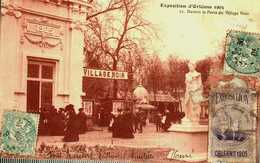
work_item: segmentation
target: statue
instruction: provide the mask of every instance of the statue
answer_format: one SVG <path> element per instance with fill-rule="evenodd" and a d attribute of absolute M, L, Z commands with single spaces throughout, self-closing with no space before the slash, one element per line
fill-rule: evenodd
<path fill-rule="evenodd" d="M 188 123 L 186 122 L 196 123 L 198 124 L 200 116 L 201 108 L 200 104 L 203 100 L 204 99 L 202 94 L 203 90 L 203 87 L 201 79 L 201 74 L 196 71 L 194 63 L 189 63 L 189 72 L 186 74 L 185 79 L 186 89 L 184 99 L 182 104 L 184 109 L 185 115 L 186 116 L 182 119 L 182 123 Z"/>

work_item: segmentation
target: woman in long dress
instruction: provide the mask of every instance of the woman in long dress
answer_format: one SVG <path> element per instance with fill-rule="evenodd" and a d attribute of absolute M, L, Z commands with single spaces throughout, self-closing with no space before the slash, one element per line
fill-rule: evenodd
<path fill-rule="evenodd" d="M 63 141 L 68 142 L 80 141 L 79 140 L 79 122 L 75 111 L 73 105 L 68 105 L 67 107 L 66 105 L 66 110 L 68 113 L 68 119 L 66 127 L 65 135 L 63 139 Z"/>

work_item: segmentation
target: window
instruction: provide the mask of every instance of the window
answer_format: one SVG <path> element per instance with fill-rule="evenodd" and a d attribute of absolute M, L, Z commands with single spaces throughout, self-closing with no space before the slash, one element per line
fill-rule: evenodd
<path fill-rule="evenodd" d="M 39 112 L 39 108 L 42 107 L 51 106 L 53 102 L 53 94 L 54 72 L 54 68 L 55 64 L 51 63 L 40 62 L 34 61 L 29 61 L 28 65 L 27 82 L 27 112 Z"/>
<path fill-rule="evenodd" d="M 35 64 L 28 64 L 28 77 L 37 78 L 39 77 L 39 65 Z"/>
<path fill-rule="evenodd" d="M 41 74 L 43 79 L 53 79 L 53 67 L 48 65 L 43 65 L 41 71 L 42 69 L 42 73 Z"/>

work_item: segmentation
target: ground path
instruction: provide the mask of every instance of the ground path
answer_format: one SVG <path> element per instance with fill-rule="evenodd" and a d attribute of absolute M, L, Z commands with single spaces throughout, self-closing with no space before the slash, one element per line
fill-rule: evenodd
<path fill-rule="evenodd" d="M 173 138 L 171 134 L 171 132 L 156 132 L 155 128 L 156 127 L 152 124 L 145 126 L 143 133 L 135 133 L 135 138 L 131 139 L 112 138 L 112 133 L 108 131 L 106 127 L 98 128 L 101 130 L 99 131 L 90 131 L 80 135 L 80 141 L 76 143 L 82 144 L 86 144 L 88 146 L 93 146 L 98 144 L 101 145 L 107 145 L 111 144 L 112 140 L 115 146 L 119 145 L 120 146 L 135 147 L 154 148 L 152 147 L 159 148 L 170 148 L 174 147 L 174 144 L 179 142 Z M 62 140 L 63 136 L 39 136 L 38 139 L 38 143 L 36 144 L 40 145 L 43 142 L 47 144 L 56 145 L 63 144 Z"/>
<path fill-rule="evenodd" d="M 120 152 L 131 152 L 131 150 L 140 151 L 142 152 L 136 152 L 142 155 L 148 151 L 152 151 L 153 159 L 137 159 L 132 157 L 128 155 L 125 159 L 122 159 L 125 157 L 116 157 L 124 160 L 127 159 L 134 163 L 184 163 L 184 161 L 179 161 L 171 159 L 167 159 L 167 154 L 168 156 L 169 151 L 173 150 L 176 145 L 182 145 L 180 140 L 175 138 L 174 137 L 172 132 L 156 132 L 155 125 L 153 124 L 149 124 L 143 129 L 143 133 L 135 133 L 135 138 L 130 139 L 112 138 L 112 133 L 108 131 L 106 127 L 98 128 L 98 131 L 90 131 L 80 135 L 80 139 L 79 142 L 75 142 L 65 143 L 72 146 L 76 144 L 83 145 L 87 145 L 85 146 L 92 147 L 97 145 L 104 146 L 110 148 L 113 141 L 113 146 L 117 149 L 111 150 L 113 154 Z M 65 144 L 62 140 L 63 136 L 39 136 L 37 143 L 38 148 L 43 143 L 47 145 L 54 146 L 61 148 Z"/>

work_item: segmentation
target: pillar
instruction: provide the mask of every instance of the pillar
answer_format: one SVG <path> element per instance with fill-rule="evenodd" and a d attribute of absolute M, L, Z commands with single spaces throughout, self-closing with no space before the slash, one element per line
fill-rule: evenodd
<path fill-rule="evenodd" d="M 79 23 L 72 22 L 70 27 L 71 31 L 71 38 L 70 47 L 71 45 L 70 52 L 70 62 L 69 67 L 70 65 L 70 70 L 69 75 L 70 73 L 69 84 L 69 103 L 74 105 L 75 110 L 78 110 L 81 106 L 82 108 L 81 96 L 83 96 L 82 85 L 82 80 L 84 73 L 83 69 L 84 61 L 84 56 L 83 52 L 84 46 L 84 26 Z"/>

